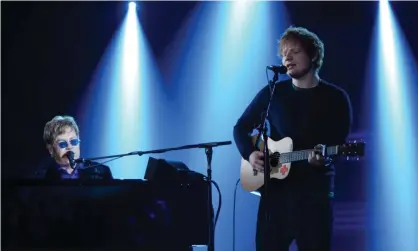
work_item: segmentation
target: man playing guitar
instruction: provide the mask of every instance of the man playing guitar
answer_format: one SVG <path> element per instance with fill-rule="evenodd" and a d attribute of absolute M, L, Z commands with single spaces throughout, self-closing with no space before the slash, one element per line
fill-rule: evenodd
<path fill-rule="evenodd" d="M 274 140 L 280 140 L 288 137 L 292 139 L 292 150 L 313 149 L 317 144 L 334 145 L 344 144 L 349 134 L 352 121 L 351 103 L 346 92 L 340 88 L 321 79 L 318 74 L 324 60 L 324 44 L 313 32 L 301 27 L 290 27 L 284 33 L 278 43 L 278 53 L 282 58 L 282 64 L 287 67 L 287 73 L 292 79 L 276 84 L 269 112 L 268 120 L 271 126 L 269 137 Z M 281 251 L 288 250 L 291 243 L 295 238 L 299 251 L 329 251 L 332 233 L 333 215 L 332 201 L 334 182 L 334 168 L 331 162 L 325 161 L 323 155 L 312 151 L 307 159 L 292 163 L 292 171 L 288 173 L 285 179 L 271 179 L 269 183 L 269 209 L 270 219 L 267 224 L 265 220 L 265 211 L 267 203 L 263 197 L 263 191 L 260 187 L 261 197 L 258 215 L 256 241 L 257 251 Z M 266 85 L 256 96 L 238 120 L 234 128 L 234 138 L 242 158 L 250 163 L 252 167 L 262 173 L 264 168 L 263 153 L 254 144 L 249 136 L 253 129 L 254 124 L 259 122 L 268 104 L 271 89 Z"/>

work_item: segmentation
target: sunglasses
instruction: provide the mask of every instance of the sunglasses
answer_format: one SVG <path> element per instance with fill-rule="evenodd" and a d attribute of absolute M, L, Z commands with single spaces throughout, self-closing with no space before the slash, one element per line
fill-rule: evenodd
<path fill-rule="evenodd" d="M 59 148 L 63 149 L 68 147 L 68 142 L 66 141 L 60 141 L 56 144 L 60 147 Z M 80 142 L 81 140 L 77 138 L 76 139 L 72 139 L 69 141 L 72 146 L 77 146 Z"/>

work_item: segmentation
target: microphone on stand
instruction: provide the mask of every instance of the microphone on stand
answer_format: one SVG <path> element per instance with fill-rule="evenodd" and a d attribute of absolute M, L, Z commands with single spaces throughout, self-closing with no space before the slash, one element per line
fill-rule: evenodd
<path fill-rule="evenodd" d="M 65 156 L 68 158 L 71 168 L 74 169 L 75 167 L 76 161 L 74 159 L 74 152 L 70 151 L 68 151 Z"/>
<path fill-rule="evenodd" d="M 271 65 L 266 67 L 268 68 L 266 69 L 273 71 L 274 73 L 285 74 L 287 73 L 287 69 L 286 66 L 282 65 L 276 66 L 278 65 Z"/>
<path fill-rule="evenodd" d="M 258 142 L 261 136 L 263 136 L 264 143 L 264 147 L 263 151 L 264 155 L 264 173 L 263 177 L 264 181 L 263 195 L 267 202 L 267 210 L 265 210 L 266 222 L 270 222 L 270 214 L 269 210 L 270 206 L 269 204 L 270 190 L 269 192 L 270 186 L 269 182 L 270 178 L 270 174 L 271 168 L 270 170 L 269 154 L 267 126 L 268 116 L 276 85 L 275 85 L 279 78 L 279 74 L 287 74 L 287 68 L 283 65 L 275 66 L 277 65 L 270 65 L 265 68 L 274 72 L 274 76 L 272 80 L 268 80 L 268 84 L 270 88 L 270 93 L 269 97 L 268 104 L 265 109 L 263 116 L 263 123 L 261 127 L 259 127 L 259 134 L 256 142 Z M 264 239 L 263 242 L 266 242 L 267 238 Z"/>

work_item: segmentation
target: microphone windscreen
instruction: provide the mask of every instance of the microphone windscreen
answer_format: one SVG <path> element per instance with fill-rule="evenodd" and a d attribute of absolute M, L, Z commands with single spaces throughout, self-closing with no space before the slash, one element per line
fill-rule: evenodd
<path fill-rule="evenodd" d="M 70 151 L 69 150 L 66 154 L 67 158 L 70 159 L 74 159 L 74 152 Z"/>

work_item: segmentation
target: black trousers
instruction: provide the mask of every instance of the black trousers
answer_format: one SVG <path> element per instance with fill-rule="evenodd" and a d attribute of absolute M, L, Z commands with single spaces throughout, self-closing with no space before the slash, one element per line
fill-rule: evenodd
<path fill-rule="evenodd" d="M 299 183 L 285 182 L 276 182 L 275 184 L 273 180 L 270 184 L 270 192 L 267 199 L 262 196 L 260 202 L 257 223 L 256 246 L 256 251 L 288 251 L 292 241 L 295 240 L 299 251 L 330 251 L 331 245 L 333 218 L 333 202 L 326 184 L 324 182 L 317 184 L 303 182 Z M 269 210 L 269 222 L 266 221 L 265 211 L 268 207 Z"/>

